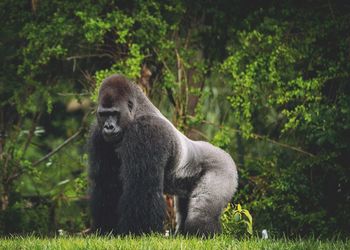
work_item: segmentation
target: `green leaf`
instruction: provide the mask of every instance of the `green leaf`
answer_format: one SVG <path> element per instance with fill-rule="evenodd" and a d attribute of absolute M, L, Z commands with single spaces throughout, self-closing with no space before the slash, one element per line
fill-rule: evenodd
<path fill-rule="evenodd" d="M 243 209 L 242 212 L 248 219 L 251 224 L 252 224 L 252 217 L 249 211 L 245 209 Z"/>

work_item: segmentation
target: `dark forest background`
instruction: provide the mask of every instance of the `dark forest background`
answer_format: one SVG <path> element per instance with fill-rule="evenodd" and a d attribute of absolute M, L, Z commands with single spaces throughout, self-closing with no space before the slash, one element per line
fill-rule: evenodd
<path fill-rule="evenodd" d="M 74 233 L 80 232 L 89 227 L 89 216 L 87 206 L 87 166 L 86 143 L 93 116 L 96 93 L 102 79 L 113 73 L 122 73 L 142 86 L 155 105 L 182 131 L 191 138 L 209 141 L 230 153 L 238 164 L 240 178 L 238 192 L 232 200 L 248 209 L 253 216 L 255 232 L 266 229 L 274 235 L 327 237 L 337 235 L 349 236 L 350 226 L 350 3 L 346 1 L 223 1 L 172 1 L 150 0 L 89 1 L 1 0 L 0 5 L 0 205 L 0 234 L 35 232 L 45 234 L 55 233 L 60 229 Z"/>

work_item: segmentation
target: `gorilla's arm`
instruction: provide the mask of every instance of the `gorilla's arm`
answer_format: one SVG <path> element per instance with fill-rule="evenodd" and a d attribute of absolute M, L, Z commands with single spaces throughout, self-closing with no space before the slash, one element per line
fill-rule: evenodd
<path fill-rule="evenodd" d="M 100 130 L 96 126 L 92 130 L 89 146 L 89 163 L 90 161 L 89 178 L 91 183 L 90 194 L 90 201 L 92 220 L 92 230 L 103 234 L 112 232 L 115 232 L 118 219 L 117 208 L 122 191 L 121 181 L 119 179 L 119 174 L 121 162 L 117 157 L 112 146 L 105 142 L 102 137 Z"/>
<path fill-rule="evenodd" d="M 122 234 L 132 233 L 137 234 L 153 232 L 163 232 L 163 224 L 165 217 L 165 202 L 163 196 L 164 174 L 164 170 L 170 159 L 172 152 L 172 140 L 169 134 L 170 130 L 164 120 L 153 116 L 145 116 L 139 118 L 129 127 L 127 132 L 124 136 L 124 144 L 120 151 L 120 155 L 122 159 L 121 178 L 126 181 L 123 184 L 123 194 L 121 198 L 118 212 L 122 214 L 118 226 L 118 232 Z"/>

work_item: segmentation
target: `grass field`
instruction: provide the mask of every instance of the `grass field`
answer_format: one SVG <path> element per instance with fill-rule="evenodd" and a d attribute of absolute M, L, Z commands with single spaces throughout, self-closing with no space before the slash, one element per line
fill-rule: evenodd
<path fill-rule="evenodd" d="M 40 238 L 32 236 L 24 237 L 14 236 L 0 238 L 0 249 L 28 249 L 32 250 L 37 249 L 121 249 L 128 249 L 132 250 L 139 249 L 222 249 L 279 249 L 328 249 L 335 250 L 350 249 L 350 241 L 323 241 L 314 239 L 304 240 L 291 240 L 281 239 L 277 240 L 267 239 L 269 240 L 253 239 L 237 240 L 233 238 L 225 236 L 221 236 L 211 239 L 205 239 L 178 237 L 174 238 L 165 238 L 161 236 L 127 237 L 122 238 L 102 237 L 91 236 L 87 237 L 68 237 Z"/>

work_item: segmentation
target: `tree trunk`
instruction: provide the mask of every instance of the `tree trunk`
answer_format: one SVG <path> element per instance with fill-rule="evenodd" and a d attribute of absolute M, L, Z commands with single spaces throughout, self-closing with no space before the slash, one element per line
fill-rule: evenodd
<path fill-rule="evenodd" d="M 2 185 L 1 202 L 1 211 L 5 211 L 8 207 L 9 203 L 9 186 L 7 184 L 3 183 Z"/>

